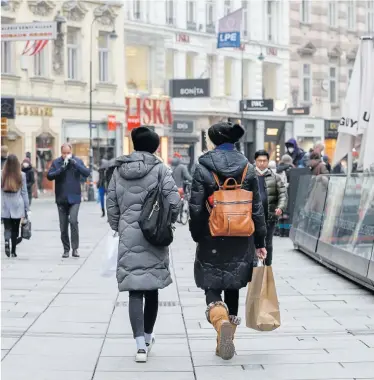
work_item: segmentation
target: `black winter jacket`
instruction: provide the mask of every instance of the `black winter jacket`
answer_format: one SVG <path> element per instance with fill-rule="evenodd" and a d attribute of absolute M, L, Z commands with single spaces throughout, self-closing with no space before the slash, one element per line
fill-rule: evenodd
<path fill-rule="evenodd" d="M 265 183 L 267 194 L 267 198 L 268 208 L 267 213 L 268 217 L 268 221 L 275 221 L 279 218 L 275 214 L 275 209 L 280 208 L 283 212 L 287 209 L 288 197 L 287 190 L 279 175 L 272 172 L 272 170 L 268 170 L 265 174 Z"/>
<path fill-rule="evenodd" d="M 248 162 L 244 155 L 235 150 L 227 151 L 214 149 L 201 156 L 193 176 L 190 204 L 190 230 L 193 240 L 198 243 L 195 262 L 194 271 L 196 285 L 203 289 L 239 289 L 246 286 L 251 279 L 252 275 L 255 244 L 258 249 L 264 247 L 264 239 L 266 235 L 266 227 L 263 209 L 258 188 L 258 181 L 253 166 L 249 164 L 249 169 L 242 188 L 253 192 L 253 206 L 252 215 L 255 226 L 255 235 L 249 238 L 243 237 L 211 237 L 209 229 L 209 214 L 206 207 L 206 200 L 218 189 L 211 172 L 216 172 L 222 184 L 226 178 L 234 177 L 240 183 L 242 174 Z"/>

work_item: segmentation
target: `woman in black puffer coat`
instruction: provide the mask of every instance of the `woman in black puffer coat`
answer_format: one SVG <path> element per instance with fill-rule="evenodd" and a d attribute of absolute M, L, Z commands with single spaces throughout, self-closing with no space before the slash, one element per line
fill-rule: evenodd
<path fill-rule="evenodd" d="M 237 325 L 241 322 L 238 317 L 239 289 L 245 287 L 252 277 L 253 263 L 255 251 L 258 256 L 262 258 L 266 257 L 266 253 L 264 241 L 266 234 L 266 227 L 263 209 L 258 188 L 258 181 L 253 167 L 250 163 L 242 188 L 253 192 L 253 198 L 252 215 L 255 227 L 255 234 L 249 238 L 245 237 L 212 237 L 209 230 L 209 215 L 206 205 L 206 201 L 218 188 L 211 172 L 216 173 L 221 183 L 228 178 L 234 178 L 240 183 L 244 169 L 248 164 L 246 157 L 236 150 L 234 145 L 244 134 L 243 128 L 239 125 L 233 125 L 229 123 L 221 123 L 212 126 L 208 132 L 209 138 L 216 147 L 200 157 L 193 176 L 190 204 L 190 230 L 193 240 L 198 243 L 196 255 L 194 272 L 196 285 L 205 290 L 207 309 L 206 314 L 208 321 L 212 323 L 217 332 L 217 347 L 216 354 L 225 359 L 231 359 L 234 354 L 233 336 Z M 220 296 L 224 290 L 224 303 Z"/>

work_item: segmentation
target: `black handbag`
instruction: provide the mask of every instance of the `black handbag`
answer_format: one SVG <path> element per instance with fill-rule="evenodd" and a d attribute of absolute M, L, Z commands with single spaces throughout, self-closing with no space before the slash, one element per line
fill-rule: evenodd
<path fill-rule="evenodd" d="M 21 228 L 21 237 L 24 239 L 28 240 L 30 239 L 32 235 L 31 228 L 31 223 L 30 221 L 26 219 L 24 223 L 22 223 Z"/>
<path fill-rule="evenodd" d="M 154 246 L 169 246 L 173 240 L 173 230 L 171 222 L 171 208 L 170 204 L 162 192 L 163 177 L 160 181 L 160 175 L 161 169 L 159 173 L 158 184 L 148 194 L 144 202 L 139 219 L 139 225 L 146 240 Z"/>

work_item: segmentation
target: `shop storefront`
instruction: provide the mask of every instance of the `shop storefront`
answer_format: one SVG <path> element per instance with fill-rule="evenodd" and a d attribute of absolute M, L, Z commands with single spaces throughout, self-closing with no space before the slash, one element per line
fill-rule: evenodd
<path fill-rule="evenodd" d="M 328 157 L 333 158 L 336 146 L 336 145 L 338 134 L 339 121 L 337 120 L 325 120 L 325 143 L 324 141 L 325 149 L 325 153 Z"/>
<path fill-rule="evenodd" d="M 269 154 L 270 160 L 274 160 L 278 163 L 284 153 L 285 149 L 285 122 L 283 121 L 265 120 L 265 129 L 264 148 Z"/>
<path fill-rule="evenodd" d="M 196 156 L 196 150 L 195 146 L 199 141 L 199 134 L 195 130 L 195 122 L 191 120 L 174 120 L 170 134 L 170 138 L 172 145 L 172 156 L 176 153 L 180 154 L 183 165 L 184 163 L 190 171 L 195 162 Z"/>
<path fill-rule="evenodd" d="M 299 146 L 307 152 L 319 141 L 324 141 L 324 136 L 325 124 L 323 119 L 311 118 L 294 118 L 294 130 L 295 138 Z"/>

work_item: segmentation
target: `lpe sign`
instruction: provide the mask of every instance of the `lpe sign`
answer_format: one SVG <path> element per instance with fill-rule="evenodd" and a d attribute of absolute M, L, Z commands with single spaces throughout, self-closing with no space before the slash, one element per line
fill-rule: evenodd
<path fill-rule="evenodd" d="M 240 32 L 220 32 L 218 35 L 217 48 L 227 48 L 229 47 L 240 48 Z"/>

